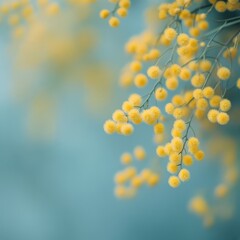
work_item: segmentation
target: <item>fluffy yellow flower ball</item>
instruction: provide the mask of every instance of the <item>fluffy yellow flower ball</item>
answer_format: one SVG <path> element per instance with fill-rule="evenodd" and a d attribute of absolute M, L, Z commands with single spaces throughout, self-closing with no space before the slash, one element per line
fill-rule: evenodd
<path fill-rule="evenodd" d="M 104 19 L 108 17 L 110 15 L 110 11 L 106 9 L 102 9 L 104 10 L 101 10 L 99 14 L 100 18 Z"/>
<path fill-rule="evenodd" d="M 115 17 L 111 17 L 109 20 L 109 25 L 114 28 L 119 26 L 120 24 L 120 23 L 119 19 Z"/>
<path fill-rule="evenodd" d="M 164 30 L 164 35 L 166 38 L 167 39 L 171 41 L 177 36 L 177 33 L 175 29 L 169 27 Z"/>
<path fill-rule="evenodd" d="M 231 101 L 227 99 L 224 99 L 220 101 L 220 110 L 226 112 L 230 110 L 231 106 Z"/>
<path fill-rule="evenodd" d="M 142 97 L 138 94 L 131 94 L 128 99 L 129 102 L 133 104 L 133 106 L 136 106 L 134 107 L 139 106 L 140 106 L 142 102 Z"/>
<path fill-rule="evenodd" d="M 205 155 L 203 151 L 202 150 L 198 150 L 198 151 L 194 153 L 194 156 L 196 160 L 202 161 L 203 160 Z"/>
<path fill-rule="evenodd" d="M 171 103 L 169 103 L 165 105 L 165 109 L 166 113 L 171 114 L 173 114 L 175 108 L 173 104 Z"/>
<path fill-rule="evenodd" d="M 157 88 L 155 92 L 155 96 L 156 100 L 161 101 L 165 100 L 167 98 L 168 94 L 166 89 L 162 88 Z"/>
<path fill-rule="evenodd" d="M 131 125 L 133 124 L 128 123 L 124 123 L 121 127 L 121 132 L 122 134 L 128 136 L 126 135 L 131 135 L 133 133 L 134 129 L 135 128 Z"/>
<path fill-rule="evenodd" d="M 186 169 L 181 169 L 178 175 L 179 179 L 183 182 L 188 181 L 190 178 L 190 172 Z"/>
<path fill-rule="evenodd" d="M 174 176 L 170 176 L 168 181 L 169 185 L 173 188 L 177 188 L 180 184 L 180 181 L 178 177 Z"/>
<path fill-rule="evenodd" d="M 184 155 L 183 158 L 183 164 L 186 166 L 191 166 L 193 164 L 193 160 L 191 155 Z"/>
<path fill-rule="evenodd" d="M 186 129 L 186 125 L 184 121 L 182 119 L 178 119 L 177 121 L 176 119 L 173 125 L 174 128 L 180 130 L 180 131 L 184 131 Z"/>
<path fill-rule="evenodd" d="M 167 171 L 172 174 L 176 173 L 178 171 L 178 167 L 176 163 L 170 162 L 167 164 Z"/>
<path fill-rule="evenodd" d="M 143 182 L 141 177 L 140 176 L 136 176 L 132 178 L 131 181 L 131 186 L 135 188 L 138 188 L 142 186 Z"/>
<path fill-rule="evenodd" d="M 142 122 L 142 118 L 140 113 L 138 109 L 133 109 L 128 112 L 128 117 L 131 122 L 135 124 L 140 124 Z"/>
<path fill-rule="evenodd" d="M 179 34 L 177 38 L 177 42 L 179 46 L 186 46 L 189 42 L 189 36 L 186 34 L 182 33 L 180 34 Z"/>
<path fill-rule="evenodd" d="M 165 157 L 166 155 L 165 150 L 163 146 L 158 146 L 156 150 L 156 154 L 160 157 Z"/>
<path fill-rule="evenodd" d="M 199 140 L 195 137 L 190 137 L 192 138 L 189 138 L 188 142 L 188 146 L 189 150 L 191 153 L 196 153 L 194 152 L 198 151 L 199 144 L 200 144 Z"/>
<path fill-rule="evenodd" d="M 159 183 L 160 177 L 158 174 L 152 173 L 151 173 L 147 180 L 147 184 L 151 187 L 153 187 Z"/>
<path fill-rule="evenodd" d="M 127 16 L 128 12 L 126 8 L 121 7 L 117 10 L 117 14 L 121 17 L 123 18 Z"/>
<path fill-rule="evenodd" d="M 116 129 L 116 125 L 114 121 L 110 120 L 107 120 L 104 124 L 104 130 L 107 134 L 111 134 L 115 133 Z"/>
<path fill-rule="evenodd" d="M 174 137 L 171 141 L 172 149 L 177 152 L 180 152 L 182 150 L 183 146 L 183 140 L 182 139 L 178 137 Z"/>
<path fill-rule="evenodd" d="M 217 74 L 218 78 L 221 80 L 226 80 L 230 77 L 231 73 L 229 69 L 225 67 L 220 67 L 219 69 L 218 67 Z"/>
<path fill-rule="evenodd" d="M 164 125 L 165 124 L 159 123 L 158 123 L 154 125 L 154 133 L 157 134 L 162 134 L 163 133 L 165 128 Z"/>
<path fill-rule="evenodd" d="M 148 76 L 153 79 L 156 79 L 160 77 L 161 71 L 159 67 L 157 66 L 152 66 L 148 68 L 147 73 Z"/>
<path fill-rule="evenodd" d="M 137 160 L 144 160 L 146 157 L 146 153 L 143 147 L 139 146 L 138 146 L 134 148 L 134 155 Z"/>
<path fill-rule="evenodd" d="M 122 122 L 123 123 L 127 122 L 127 118 L 122 110 L 116 110 L 112 115 L 112 119 L 117 122 Z"/>
<path fill-rule="evenodd" d="M 130 67 L 131 71 L 136 72 L 137 72 L 141 71 L 142 67 L 142 63 L 139 61 L 133 61 L 130 65 Z"/>
<path fill-rule="evenodd" d="M 213 97 L 214 93 L 214 89 L 211 87 L 206 87 L 201 91 L 203 92 L 203 96 L 206 98 L 211 99 L 209 98 Z"/>
<path fill-rule="evenodd" d="M 220 112 L 217 117 L 217 122 L 221 125 L 225 125 L 229 122 L 230 118 L 228 114 L 224 112 Z"/>
<path fill-rule="evenodd" d="M 134 82 L 136 86 L 137 87 L 141 88 L 146 86 L 148 82 L 148 80 L 146 76 L 147 75 L 141 74 L 137 74 L 134 79 Z"/>
<path fill-rule="evenodd" d="M 127 165 L 131 163 L 132 162 L 132 158 L 131 154 L 126 152 L 127 153 L 124 153 L 122 154 L 120 160 L 121 158 L 121 163 Z"/>
<path fill-rule="evenodd" d="M 219 111 L 215 109 L 211 109 L 211 111 L 210 109 L 207 116 L 209 121 L 213 123 L 216 123 L 217 121 L 217 117 L 219 113 Z"/>

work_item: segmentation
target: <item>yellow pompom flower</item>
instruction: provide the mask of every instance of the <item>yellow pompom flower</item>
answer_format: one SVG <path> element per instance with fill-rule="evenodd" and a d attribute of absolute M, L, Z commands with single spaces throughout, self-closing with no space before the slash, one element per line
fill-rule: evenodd
<path fill-rule="evenodd" d="M 110 15 L 110 11 L 106 9 L 102 9 L 104 10 L 101 10 L 99 14 L 100 18 L 104 19 L 108 17 Z"/>
<path fill-rule="evenodd" d="M 133 106 L 136 106 L 134 107 L 139 106 L 140 106 L 142 102 L 142 97 L 138 94 L 131 94 L 128 99 L 129 102 L 133 104 Z"/>
<path fill-rule="evenodd" d="M 198 151 L 194 153 L 194 156 L 196 160 L 202 161 L 203 160 L 205 155 L 203 151 L 202 150 L 198 150 Z"/>
<path fill-rule="evenodd" d="M 215 7 L 216 11 L 221 12 L 225 12 L 227 10 L 227 6 L 225 2 L 223 1 L 217 1 L 215 5 Z"/>
<path fill-rule="evenodd" d="M 174 97 L 173 95 L 172 102 L 175 106 L 182 106 L 184 103 L 184 97 L 180 95 L 175 95 Z"/>
<path fill-rule="evenodd" d="M 116 129 L 116 125 L 114 121 L 110 120 L 107 120 L 104 124 L 104 130 L 107 134 L 111 134 L 115 133 Z"/>
<path fill-rule="evenodd" d="M 175 90 L 176 90 L 179 84 L 178 79 L 174 77 L 170 77 L 172 78 L 168 78 L 165 83 L 167 88 L 170 90 L 174 91 Z"/>
<path fill-rule="evenodd" d="M 131 110 L 133 109 L 133 105 L 128 101 L 124 101 L 126 102 L 123 102 L 122 106 L 122 110 L 127 113 Z"/>
<path fill-rule="evenodd" d="M 121 127 L 121 132 L 122 134 L 128 136 L 126 135 L 131 135 L 133 133 L 134 129 L 135 128 L 131 125 L 133 124 L 128 123 L 124 123 Z"/>
<path fill-rule="evenodd" d="M 186 125 L 184 121 L 181 119 L 177 119 L 179 120 L 175 120 L 174 125 L 173 125 L 175 129 L 177 129 L 181 131 L 184 131 L 186 129 Z"/>
<path fill-rule="evenodd" d="M 217 116 L 217 122 L 221 125 L 225 125 L 229 122 L 230 118 L 228 114 L 224 112 L 220 112 Z"/>
<path fill-rule="evenodd" d="M 161 71 L 159 67 L 157 66 L 152 66 L 148 68 L 147 73 L 148 76 L 153 79 L 156 79 L 160 77 Z"/>
<path fill-rule="evenodd" d="M 179 153 L 175 152 L 171 152 L 169 156 L 169 161 L 175 163 L 175 164 L 179 164 L 181 157 Z"/>
<path fill-rule="evenodd" d="M 190 172 L 188 170 L 183 168 L 184 169 L 181 169 L 178 175 L 179 179 L 183 182 L 188 181 L 190 178 Z"/>
<path fill-rule="evenodd" d="M 131 163 L 132 162 L 132 158 L 131 154 L 126 152 L 127 153 L 124 153 L 122 154 L 120 160 L 121 158 L 121 163 L 127 165 Z"/>
<path fill-rule="evenodd" d="M 130 8 L 131 4 L 132 3 L 128 0 L 120 0 L 119 2 L 119 6 L 123 8 L 128 8 L 126 9 Z"/>
<path fill-rule="evenodd" d="M 157 88 L 155 92 L 155 96 L 156 100 L 161 101 L 165 100 L 167 98 L 168 94 L 166 89 L 162 88 Z"/>
<path fill-rule="evenodd" d="M 157 134 L 162 134 L 164 132 L 164 128 L 165 128 L 163 124 L 162 123 L 158 123 L 154 125 L 154 133 Z"/>
<path fill-rule="evenodd" d="M 222 98 L 220 97 L 222 96 L 214 95 L 210 100 L 209 102 L 210 106 L 215 108 L 219 107 L 220 102 Z"/>
<path fill-rule="evenodd" d="M 197 152 L 198 150 L 199 144 L 200 144 L 198 139 L 195 137 L 191 137 L 190 139 L 189 137 L 188 143 L 188 147 L 190 152 L 193 153 Z"/>
<path fill-rule="evenodd" d="M 204 97 L 208 99 L 212 98 L 214 94 L 214 89 L 213 88 L 208 86 L 209 87 L 205 87 L 202 91 Z"/>
<path fill-rule="evenodd" d="M 227 99 L 224 99 L 220 101 L 220 110 L 226 112 L 230 110 L 231 106 L 231 101 Z"/>
<path fill-rule="evenodd" d="M 196 214 L 203 215 L 208 212 L 208 206 L 206 201 L 203 197 L 199 196 L 196 197 L 192 199 L 191 200 L 189 206 L 190 210 L 196 213 Z"/>
<path fill-rule="evenodd" d="M 182 131 L 181 131 L 178 129 L 173 128 L 171 131 L 172 138 L 173 137 L 182 137 Z"/>
<path fill-rule="evenodd" d="M 175 108 L 173 104 L 171 103 L 169 103 L 165 105 L 165 109 L 166 113 L 171 114 L 173 114 Z"/>
<path fill-rule="evenodd" d="M 164 35 L 166 38 L 167 39 L 171 41 L 177 36 L 177 33 L 175 29 L 169 27 L 164 30 Z"/>
<path fill-rule="evenodd" d="M 118 15 L 123 18 L 127 16 L 128 12 L 126 8 L 121 7 L 121 8 L 118 9 L 117 12 Z"/>
<path fill-rule="evenodd" d="M 142 122 L 142 118 L 140 113 L 138 109 L 133 109 L 128 112 L 128 117 L 131 122 L 135 124 L 140 124 Z"/>
<path fill-rule="evenodd" d="M 196 105 L 197 109 L 204 110 L 206 110 L 208 106 L 208 101 L 206 99 L 202 98 L 200 99 L 198 99 L 196 103 Z"/>
<path fill-rule="evenodd" d="M 210 109 L 207 115 L 209 121 L 213 123 L 216 123 L 217 121 L 217 117 L 219 113 L 219 111 L 215 109 L 211 109 L 211 111 Z"/>
<path fill-rule="evenodd" d="M 211 69 L 212 65 L 210 61 L 208 60 L 202 60 L 201 62 L 200 60 L 199 66 L 200 70 L 204 71 L 202 72 L 207 72 Z"/>
<path fill-rule="evenodd" d="M 117 122 L 122 122 L 123 123 L 127 122 L 127 118 L 122 110 L 116 110 L 112 115 L 112 119 Z"/>
<path fill-rule="evenodd" d="M 160 51 L 157 49 L 151 49 L 149 53 L 149 56 L 150 60 L 155 60 L 159 58 L 160 56 Z"/>
<path fill-rule="evenodd" d="M 152 173 L 151 173 L 147 180 L 147 184 L 151 187 L 153 187 L 159 183 L 160 178 L 158 174 Z"/>
<path fill-rule="evenodd" d="M 150 176 L 151 174 L 152 173 L 150 169 L 146 168 L 142 170 L 140 174 L 140 175 L 142 179 L 142 180 L 146 182 Z"/>
<path fill-rule="evenodd" d="M 189 30 L 190 35 L 194 37 L 198 37 L 200 34 L 200 29 L 197 27 L 191 27 Z"/>
<path fill-rule="evenodd" d="M 175 108 L 173 112 L 173 115 L 175 119 L 180 119 L 184 117 L 184 112 L 182 108 Z"/>
<path fill-rule="evenodd" d="M 176 173 L 178 171 L 178 167 L 176 163 L 170 162 L 167 164 L 167 171 L 172 174 Z"/>
<path fill-rule="evenodd" d="M 202 74 L 196 74 L 192 77 L 191 82 L 194 87 L 200 87 L 204 84 L 205 80 L 205 76 Z"/>
<path fill-rule="evenodd" d="M 109 20 L 109 25 L 114 28 L 119 26 L 120 24 L 120 22 L 118 18 L 116 17 L 111 17 Z"/>
<path fill-rule="evenodd" d="M 205 20 L 201 21 L 198 23 L 198 28 L 203 31 L 207 30 L 209 27 L 209 23 Z"/>
<path fill-rule="evenodd" d="M 184 67 L 185 68 L 182 68 L 179 76 L 181 80 L 182 79 L 183 81 L 187 81 L 190 80 L 191 74 L 190 70 L 188 68 Z"/>
<path fill-rule="evenodd" d="M 168 180 L 169 185 L 173 188 L 177 188 L 180 184 L 180 181 L 178 177 L 176 176 L 170 176 Z"/>
<path fill-rule="evenodd" d="M 165 157 L 166 155 L 164 146 L 158 146 L 156 150 L 156 154 L 160 157 Z"/>
<path fill-rule="evenodd" d="M 218 78 L 221 80 L 226 80 L 230 77 L 231 73 L 229 69 L 225 67 L 220 67 L 219 69 L 218 67 L 217 74 Z"/>
<path fill-rule="evenodd" d="M 177 152 L 180 152 L 182 150 L 183 146 L 183 140 L 182 139 L 178 137 L 174 137 L 171 141 L 172 149 Z"/>
<path fill-rule="evenodd" d="M 141 88 L 146 86 L 148 82 L 148 80 L 146 76 L 147 75 L 141 74 L 137 74 L 134 79 L 134 82 L 137 87 Z"/>
<path fill-rule="evenodd" d="M 179 34 L 177 38 L 177 42 L 179 46 L 186 46 L 189 42 L 189 36 L 186 34 L 182 33 L 180 34 Z"/>
<path fill-rule="evenodd" d="M 132 178 L 131 181 L 131 186 L 135 188 L 138 188 L 142 186 L 143 182 L 141 177 L 140 176 L 136 176 Z"/>
<path fill-rule="evenodd" d="M 134 148 L 134 155 L 137 160 L 144 160 L 146 157 L 146 153 L 143 147 L 139 146 L 138 146 Z"/>
<path fill-rule="evenodd" d="M 191 166 L 193 164 L 193 160 L 191 155 L 184 155 L 183 158 L 183 164 L 186 166 Z"/>
<path fill-rule="evenodd" d="M 135 175 L 136 177 L 137 171 L 138 170 L 134 167 L 129 167 L 124 170 L 124 174 L 126 175 L 127 179 L 132 179 Z"/>
<path fill-rule="evenodd" d="M 114 178 L 116 184 L 124 184 L 128 179 L 128 177 L 126 173 L 124 172 L 120 172 L 116 173 L 116 174 Z"/>
<path fill-rule="evenodd" d="M 193 92 L 193 96 L 195 99 L 199 99 L 203 97 L 203 93 L 202 89 L 195 89 Z"/>
<path fill-rule="evenodd" d="M 130 65 L 130 67 L 131 71 L 136 72 L 137 72 L 141 71 L 142 67 L 142 63 L 139 61 L 133 61 Z"/>
<path fill-rule="evenodd" d="M 126 197 L 127 193 L 127 189 L 123 186 L 119 185 L 120 186 L 116 186 L 115 191 L 115 196 L 119 198 L 123 198 Z"/>

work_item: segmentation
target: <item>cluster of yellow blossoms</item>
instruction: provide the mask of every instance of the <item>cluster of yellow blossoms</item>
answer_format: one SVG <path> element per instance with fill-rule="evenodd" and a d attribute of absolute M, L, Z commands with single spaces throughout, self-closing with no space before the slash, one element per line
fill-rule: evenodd
<path fill-rule="evenodd" d="M 231 70 L 233 60 L 238 56 L 239 34 L 239 29 L 231 34 L 226 42 L 217 39 L 231 26 L 237 26 L 240 22 L 240 17 L 224 20 L 215 28 L 204 33 L 209 27 L 208 16 L 215 10 L 223 13 L 223 2 L 226 6 L 226 10 L 239 11 L 239 2 L 231 1 L 227 3 L 220 1 L 211 1 L 206 5 L 188 0 L 176 0 L 175 2 L 161 4 L 158 10 L 158 19 L 167 23 L 160 33 L 155 33 L 152 29 L 130 39 L 125 48 L 127 52 L 133 56 L 133 60 L 124 69 L 120 81 L 122 86 L 129 86 L 133 84 L 140 89 L 151 86 L 150 91 L 142 97 L 137 93 L 130 95 L 127 101 L 123 102 L 122 108 L 115 111 L 112 116 L 112 120 L 107 120 L 104 125 L 105 132 L 109 134 L 116 133 L 129 136 L 134 130 L 133 124 L 145 123 L 152 126 L 154 134 L 160 138 L 162 143 L 165 139 L 165 144 L 157 146 L 156 153 L 161 158 L 168 158 L 167 171 L 174 175 L 169 177 L 169 185 L 174 188 L 179 186 L 180 181 L 184 182 L 190 179 L 190 172 L 182 165 L 189 166 L 193 163 L 193 159 L 203 160 L 205 154 L 199 147 L 200 142 L 191 126 L 194 119 L 200 120 L 207 119 L 212 123 L 217 123 L 224 126 L 231 120 L 228 112 L 231 108 L 231 101 L 225 97 L 232 74 Z M 172 131 L 167 132 L 165 128 L 166 118 L 168 122 L 173 119 Z M 164 103 L 165 113 L 158 107 Z M 218 49 L 217 55 L 212 49 Z M 236 86 L 240 85 L 238 79 Z"/>
<path fill-rule="evenodd" d="M 104 19 L 109 18 L 109 25 L 114 28 L 119 26 L 120 22 L 119 18 L 117 17 L 124 18 L 128 15 L 128 9 L 130 8 L 131 4 L 131 0 L 111 0 L 109 1 L 115 5 L 114 10 L 110 11 L 108 9 L 104 9 L 100 11 L 99 16 L 100 14 L 100 18 Z M 115 16 L 116 13 L 118 17 Z"/>
<path fill-rule="evenodd" d="M 120 159 L 122 164 L 128 167 L 125 168 L 125 169 L 119 172 L 115 175 L 115 184 L 116 182 L 115 192 L 116 196 L 122 198 L 130 198 L 136 195 L 136 194 L 138 190 L 141 186 L 146 185 L 150 187 L 153 187 L 158 184 L 158 183 L 160 179 L 160 173 L 155 170 L 153 170 L 149 168 L 146 168 L 142 169 L 138 174 L 138 170 L 133 165 L 132 167 L 133 161 L 134 159 L 140 162 L 145 160 L 146 158 L 146 153 L 144 148 L 140 146 L 136 146 L 133 151 L 133 154 L 127 152 L 123 153 Z"/>

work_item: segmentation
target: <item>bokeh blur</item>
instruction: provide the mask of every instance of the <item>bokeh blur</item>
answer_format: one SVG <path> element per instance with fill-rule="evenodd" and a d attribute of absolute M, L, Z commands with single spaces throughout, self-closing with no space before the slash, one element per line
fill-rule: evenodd
<path fill-rule="evenodd" d="M 239 118 L 234 129 L 225 128 L 222 132 L 206 131 L 202 135 L 204 148 L 209 148 L 212 152 L 211 161 L 205 161 L 192 167 L 192 180 L 179 189 L 170 189 L 164 176 L 159 185 L 151 190 L 144 188 L 140 190 L 136 198 L 125 200 L 117 199 L 114 194 L 114 175 L 121 167 L 119 157 L 123 151 L 130 150 L 137 144 L 144 146 L 149 153 L 148 158 L 156 164 L 153 144 L 147 140 L 152 138 L 151 133 L 145 128 L 128 138 L 121 136 L 108 136 L 103 131 L 103 123 L 108 115 L 128 96 L 129 91 L 118 91 L 118 77 L 123 66 L 128 59 L 123 50 L 125 42 L 133 35 L 140 33 L 144 28 L 145 24 L 142 17 L 148 1 L 133 1 L 128 19 L 121 22 L 121 26 L 117 30 L 109 28 L 105 22 L 99 21 L 98 11 L 107 4 L 104 0 L 93 3 L 86 1 L 40 1 L 34 0 L 30 1 L 0 0 L 0 7 L 0 178 L 0 240 L 123 240 L 173 239 L 196 240 L 204 239 L 233 240 L 240 239 L 239 227 L 240 223 L 240 185 L 236 183 L 227 199 L 217 201 L 213 195 L 213 190 L 225 173 L 228 165 L 224 161 L 224 157 L 234 158 L 234 168 L 239 168 Z M 199 194 L 203 194 L 219 217 L 211 228 L 206 228 L 199 217 L 189 212 L 188 201 Z M 219 144 L 211 137 L 218 135 Z M 221 144 L 227 148 L 223 152 Z"/>

